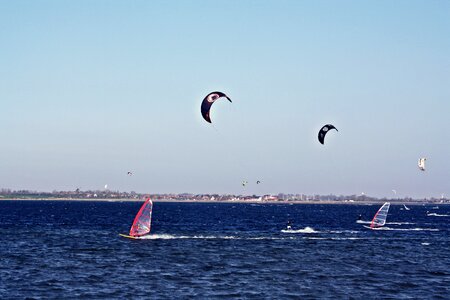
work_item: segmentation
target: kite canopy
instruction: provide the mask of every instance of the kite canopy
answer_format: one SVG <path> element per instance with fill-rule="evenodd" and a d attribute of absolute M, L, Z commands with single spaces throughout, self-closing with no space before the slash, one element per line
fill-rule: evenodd
<path fill-rule="evenodd" d="M 221 92 L 215 91 L 216 92 L 209 93 L 203 100 L 201 106 L 201 112 L 203 117 L 207 122 L 211 123 L 210 114 L 210 109 L 213 103 L 218 99 L 224 97 L 230 101 L 231 102 L 232 102 L 230 98 L 225 94 Z"/>
<path fill-rule="evenodd" d="M 324 144 L 324 140 L 325 136 L 331 129 L 336 129 L 334 130 L 339 131 L 333 125 L 330 124 L 324 125 L 320 130 L 318 134 L 319 143 Z"/>
<path fill-rule="evenodd" d="M 418 162 L 418 166 L 421 171 L 425 171 L 425 164 L 426 158 L 420 158 Z"/>

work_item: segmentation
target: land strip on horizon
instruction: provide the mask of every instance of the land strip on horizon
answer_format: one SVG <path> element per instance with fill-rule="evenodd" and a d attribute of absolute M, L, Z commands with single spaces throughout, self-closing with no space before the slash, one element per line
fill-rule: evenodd
<path fill-rule="evenodd" d="M 301 203 L 306 204 L 310 203 L 335 204 L 343 204 L 341 203 L 354 204 L 380 203 L 384 202 L 417 204 L 430 203 L 450 203 L 450 199 L 444 198 L 433 198 L 415 199 L 408 197 L 398 198 L 400 197 L 382 198 L 372 197 L 365 195 L 316 195 L 294 194 L 285 194 L 281 193 L 274 195 L 269 194 L 263 195 L 245 195 L 223 194 L 193 194 L 189 193 L 171 194 L 153 194 L 130 192 L 123 192 L 106 190 L 86 191 L 82 191 L 78 189 L 74 191 L 63 191 L 41 192 L 25 190 L 13 191 L 9 189 L 0 189 L 0 200 L 72 200 L 95 201 L 142 201 L 143 198 L 148 197 L 152 198 L 155 202 L 227 202 L 250 203 Z"/>

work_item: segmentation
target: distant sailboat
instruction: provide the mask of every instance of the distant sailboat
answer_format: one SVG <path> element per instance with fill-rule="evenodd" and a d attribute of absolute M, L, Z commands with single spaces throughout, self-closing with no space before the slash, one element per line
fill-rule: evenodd
<path fill-rule="evenodd" d="M 150 233 L 151 226 L 152 208 L 153 204 L 151 199 L 147 198 L 145 202 L 144 202 L 136 216 L 130 229 L 129 235 L 119 234 L 120 236 L 128 238 L 137 239 Z"/>
<path fill-rule="evenodd" d="M 373 229 L 381 227 L 385 225 L 388 212 L 390 207 L 390 203 L 389 202 L 385 202 L 377 212 L 374 217 L 370 225 L 370 229 Z"/>

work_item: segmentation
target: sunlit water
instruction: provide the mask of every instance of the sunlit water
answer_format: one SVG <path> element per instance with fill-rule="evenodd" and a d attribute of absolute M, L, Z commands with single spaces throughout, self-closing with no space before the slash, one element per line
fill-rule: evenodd
<path fill-rule="evenodd" d="M 441 205 L 430 215 L 431 206 L 410 206 L 410 211 L 400 210 L 401 205 L 392 205 L 388 217 L 388 222 L 382 230 L 370 230 L 355 221 L 360 213 L 366 221 L 371 219 L 380 205 L 319 205 L 154 203 L 152 235 L 142 240 L 132 240 L 119 237 L 117 233 L 127 233 L 140 204 L 129 202 L 0 201 L 0 299 L 84 299 L 195 298 L 308 299 L 312 298 L 355 299 L 395 298 L 400 299 L 448 299 L 450 292 L 450 206 Z M 284 230 L 289 219 L 293 222 L 292 230 Z"/>

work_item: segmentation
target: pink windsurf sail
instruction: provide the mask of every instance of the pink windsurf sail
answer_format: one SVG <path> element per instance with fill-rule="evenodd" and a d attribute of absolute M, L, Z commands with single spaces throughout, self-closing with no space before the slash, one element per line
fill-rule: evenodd
<path fill-rule="evenodd" d="M 135 218 L 133 223 L 130 229 L 129 235 L 135 237 L 142 236 L 149 233 L 151 228 L 151 224 L 152 208 L 153 204 L 150 198 L 147 198 L 143 205 L 141 207 Z"/>
<path fill-rule="evenodd" d="M 386 222 L 387 215 L 389 210 L 390 204 L 391 203 L 387 202 L 382 205 L 382 206 L 377 212 L 374 217 L 372 221 L 370 226 L 372 229 L 375 228 L 384 226 Z"/>

